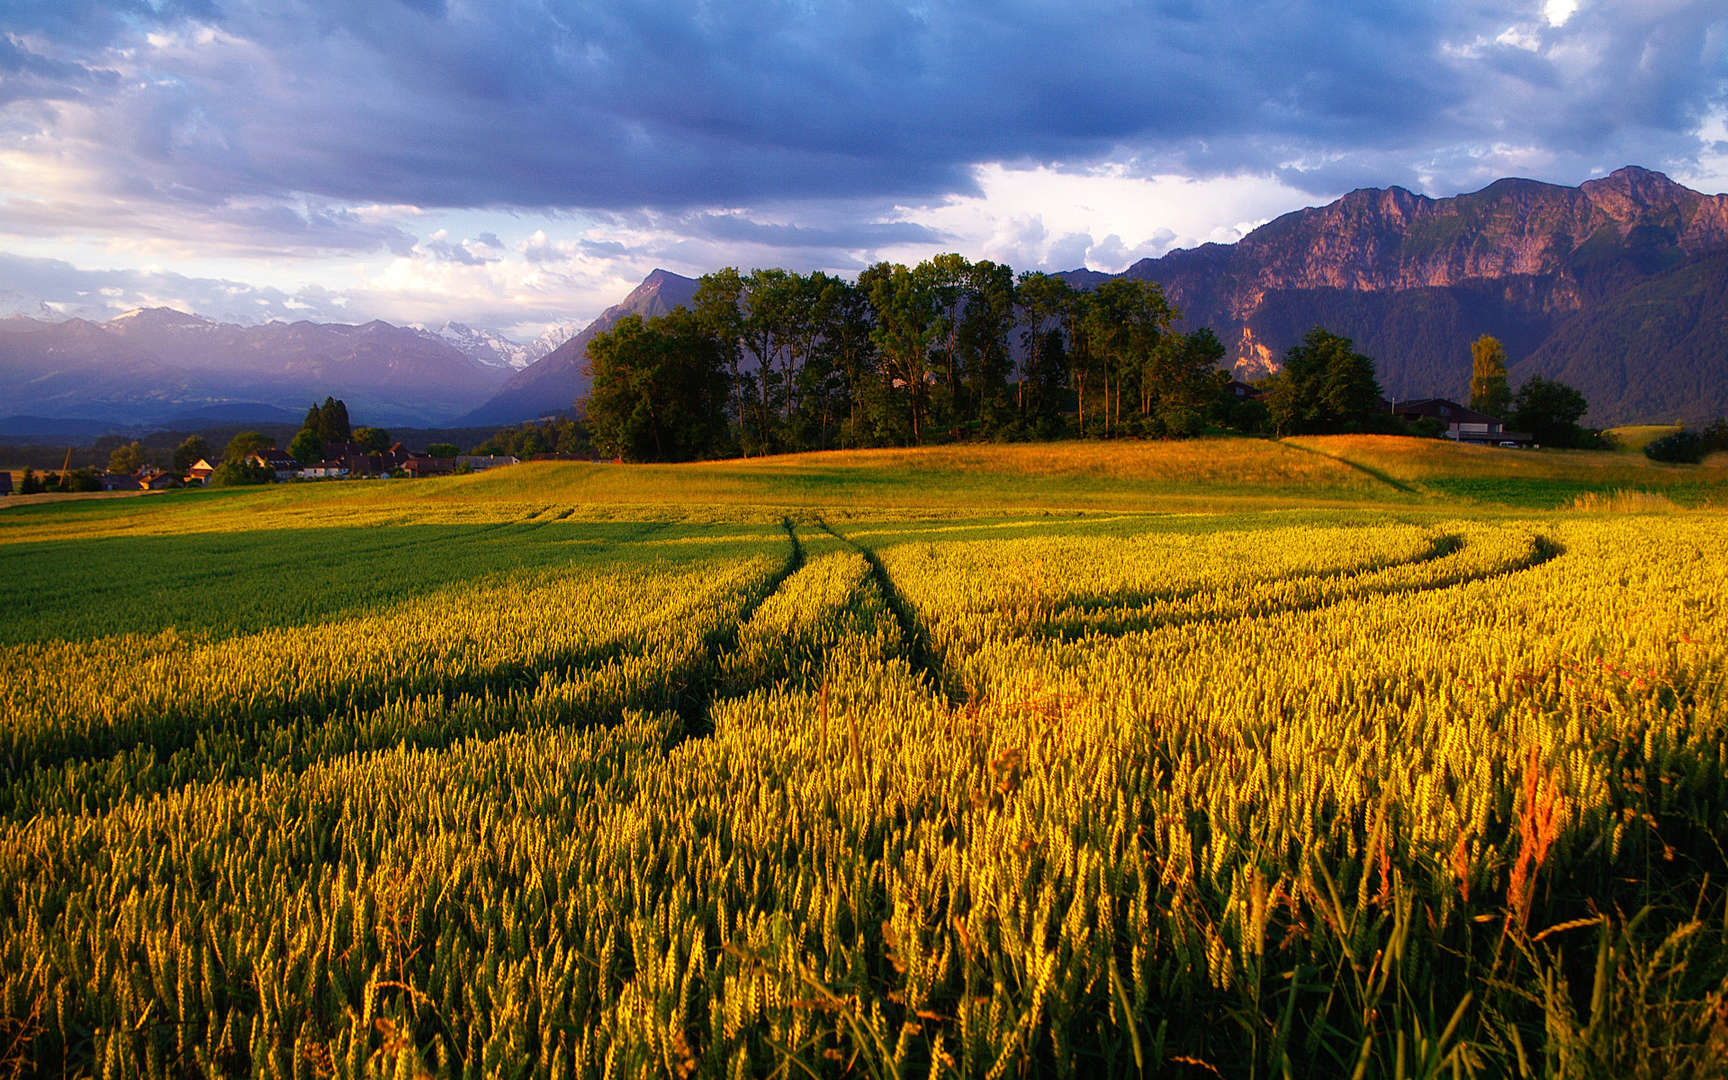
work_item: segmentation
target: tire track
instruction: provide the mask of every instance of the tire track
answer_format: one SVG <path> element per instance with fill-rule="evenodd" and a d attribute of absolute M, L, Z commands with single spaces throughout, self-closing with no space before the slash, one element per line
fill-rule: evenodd
<path fill-rule="evenodd" d="M 419 749 L 439 749 L 471 736 L 492 737 L 533 726 L 534 716 L 516 716 L 511 722 L 478 728 L 390 731 L 371 735 L 357 727 L 353 743 L 304 752 L 302 743 L 394 703 L 423 700 L 442 714 L 463 699 L 485 701 L 527 697 L 548 677 L 565 681 L 621 658 L 645 652 L 641 634 L 632 633 L 610 641 L 557 650 L 522 663 L 504 663 L 463 675 L 427 676 L 405 670 L 390 678 L 362 685 L 350 684 L 284 696 L 266 703 L 246 702 L 211 712 L 193 708 L 165 710 L 124 734 L 86 725 L 64 730 L 0 755 L 0 818 L 28 817 L 38 812 L 30 791 L 52 790 L 68 768 L 105 784 L 119 781 L 117 774 L 142 769 L 149 779 L 123 793 L 92 791 L 86 803 L 92 808 L 223 778 L 238 761 L 250 769 L 265 764 L 297 772 L 330 758 L 409 745 Z M 720 658 L 734 646 L 741 625 L 804 564 L 804 552 L 789 519 L 782 521 L 790 545 L 786 562 L 746 598 L 735 616 L 709 635 L 695 658 L 670 665 L 655 689 L 616 701 L 617 709 L 676 710 L 690 733 L 705 733 L 720 684 Z M 603 726 L 611 721 L 590 715 L 556 725 Z M 630 534 L 638 539 L 666 526 L 661 522 L 644 522 Z"/>
<path fill-rule="evenodd" d="M 1502 565 L 1443 576 L 1432 581 L 1374 586 L 1293 603 L 1272 604 L 1247 610 L 1211 612 L 1181 612 L 1164 615 L 1124 616 L 1120 625 L 1110 629 L 1087 626 L 1083 618 L 1062 618 L 1076 611 L 1085 612 L 1089 609 L 1070 605 L 1051 615 L 1042 625 L 1022 627 L 1023 636 L 1040 636 L 1061 642 L 1087 637 L 1118 637 L 1133 633 L 1191 625 L 1208 625 L 1320 611 L 1359 599 L 1373 597 L 1410 596 L 1456 588 L 1474 582 L 1491 580 L 1534 569 L 1562 555 L 1565 547 L 1545 536 L 1536 535 L 1524 556 Z M 1456 543 L 1450 550 L 1382 568 L 1337 576 L 1342 581 L 1404 566 L 1418 566 L 1463 551 L 1467 544 L 1454 536 Z"/>
<path fill-rule="evenodd" d="M 870 569 L 869 579 L 875 583 L 899 626 L 908 659 L 933 691 L 944 697 L 951 706 L 963 704 L 965 697 L 947 670 L 911 604 L 897 586 L 875 550 L 838 532 L 823 518 L 817 517 L 817 524 L 830 535 L 863 557 Z"/>

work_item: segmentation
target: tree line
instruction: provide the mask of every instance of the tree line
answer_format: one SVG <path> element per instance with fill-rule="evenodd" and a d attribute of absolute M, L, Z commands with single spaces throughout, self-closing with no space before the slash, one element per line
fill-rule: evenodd
<path fill-rule="evenodd" d="M 912 266 L 883 262 L 869 267 L 853 282 L 821 272 L 722 269 L 701 278 L 692 305 L 655 318 L 627 317 L 589 342 L 591 388 L 583 403 L 594 449 L 605 456 L 637 460 L 673 460 L 745 454 L 982 439 L 1033 439 L 1096 435 L 1183 436 L 1211 429 L 1262 430 L 1269 420 L 1264 406 L 1233 393 L 1231 377 L 1219 365 L 1226 351 L 1210 329 L 1176 332 L 1179 313 L 1155 283 L 1116 278 L 1090 290 L 1076 289 L 1059 277 L 946 253 Z"/>

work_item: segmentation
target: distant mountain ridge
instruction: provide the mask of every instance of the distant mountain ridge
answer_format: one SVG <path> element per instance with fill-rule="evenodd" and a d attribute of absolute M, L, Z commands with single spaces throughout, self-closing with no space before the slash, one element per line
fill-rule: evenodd
<path fill-rule="evenodd" d="M 635 314 L 647 319 L 665 314 L 678 307 L 691 305 L 699 281 L 657 267 L 621 302 L 607 309 L 578 334 L 514 376 L 489 400 L 457 421 L 464 426 L 503 425 L 573 410 L 577 399 L 586 393 L 589 382 L 586 370 L 588 343 L 598 334 L 615 326 L 625 316 Z"/>
<path fill-rule="evenodd" d="M 1379 379 L 1390 397 L 1462 396 L 1468 391 L 1470 340 L 1489 332 L 1506 344 L 1514 383 L 1534 374 L 1560 378 L 1587 394 L 1592 424 L 1697 421 L 1728 413 L 1728 195 L 1703 195 L 1647 169 L 1629 167 L 1574 187 L 1507 178 L 1472 193 L 1437 200 L 1398 188 L 1356 190 L 1330 204 L 1285 214 L 1231 245 L 1209 244 L 1138 262 L 1118 276 L 1080 269 L 1061 276 L 1086 288 L 1116 276 L 1157 281 L 1183 313 L 1183 327 L 1209 326 L 1218 333 L 1239 376 L 1253 379 L 1274 369 L 1284 351 L 1315 325 L 1347 335 L 1379 363 Z M 527 345 L 488 330 L 450 321 L 433 332 L 375 321 L 357 326 L 300 322 L 244 327 L 161 308 L 141 309 L 101 323 L 17 315 L 0 320 L 0 411 L 26 424 L 50 417 L 135 425 L 225 408 L 300 409 L 333 393 L 368 423 L 417 426 L 498 426 L 572 410 L 585 391 L 588 341 L 629 313 L 651 318 L 692 302 L 699 281 L 658 268 L 622 300 L 579 331 L 559 326 Z"/>
<path fill-rule="evenodd" d="M 307 403 L 332 395 L 345 399 L 352 413 L 376 424 L 431 424 L 446 421 L 492 393 L 510 372 L 480 363 L 431 333 L 377 321 L 359 325 L 273 322 L 251 327 L 218 322 L 163 307 L 131 311 L 100 324 L 79 318 L 54 323 L 21 315 L 0 320 L 0 413 L 89 418 L 133 425 L 239 404 L 303 411 Z"/>
<path fill-rule="evenodd" d="M 1531 374 L 1565 378 L 1589 396 L 1593 424 L 1702 419 L 1728 412 L 1728 381 L 1722 377 L 1728 329 L 1719 319 L 1728 239 L 1728 196 L 1700 194 L 1646 168 L 1628 167 L 1574 188 L 1518 179 L 1500 180 L 1477 192 L 1436 200 L 1398 188 L 1357 190 L 1328 205 L 1285 214 L 1231 245 L 1210 244 L 1135 263 L 1121 276 L 1158 282 L 1184 314 L 1184 324 L 1217 330 L 1239 375 L 1252 378 L 1272 370 L 1285 350 L 1316 324 L 1349 336 L 1380 363 L 1380 381 L 1392 396 L 1463 395 L 1470 376 L 1469 341 L 1486 332 L 1506 343 L 1515 383 Z M 1655 304 L 1684 297 L 1705 323 L 1655 315 Z M 1080 270 L 1063 276 L 1086 286 L 1111 276 Z M 1644 334 L 1620 333 L 1635 312 Z"/>

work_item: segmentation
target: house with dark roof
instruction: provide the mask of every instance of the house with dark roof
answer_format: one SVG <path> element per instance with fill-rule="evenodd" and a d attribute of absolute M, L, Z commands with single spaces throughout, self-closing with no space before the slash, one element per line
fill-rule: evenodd
<path fill-rule="evenodd" d="M 301 467 L 299 463 L 285 452 L 275 447 L 270 447 L 263 450 L 254 452 L 246 459 L 251 464 L 271 470 L 274 474 L 277 481 L 285 481 L 297 478 Z"/>
<path fill-rule="evenodd" d="M 1399 402 L 1391 406 L 1392 413 L 1411 424 L 1430 417 L 1444 424 L 1444 437 L 1460 442 L 1484 445 L 1527 446 L 1535 442 L 1528 433 L 1506 431 L 1500 419 L 1469 408 L 1449 399 L 1425 398 Z"/>
<path fill-rule="evenodd" d="M 430 455 L 414 454 L 400 468 L 411 477 L 419 477 L 454 474 L 456 467 L 455 459 L 434 457 Z"/>
<path fill-rule="evenodd" d="M 346 461 L 342 459 L 326 459 L 320 462 L 304 465 L 299 469 L 298 476 L 302 479 L 331 479 L 347 477 L 351 472 Z"/>
<path fill-rule="evenodd" d="M 215 467 L 205 458 L 201 458 L 189 468 L 184 481 L 188 484 L 207 485 L 211 476 L 215 471 Z"/>

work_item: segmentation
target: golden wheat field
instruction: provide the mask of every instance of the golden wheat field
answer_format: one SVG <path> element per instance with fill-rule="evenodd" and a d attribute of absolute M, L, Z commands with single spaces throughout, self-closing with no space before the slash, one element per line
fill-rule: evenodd
<path fill-rule="evenodd" d="M 23 507 L 0 514 L 0 1073 L 43 1076 L 1024 1077 L 1722 1076 L 1728 1061 L 1728 530 L 1722 470 L 1347 439 L 884 452 L 656 468 L 546 464 L 445 481 L 332 484 Z"/>

